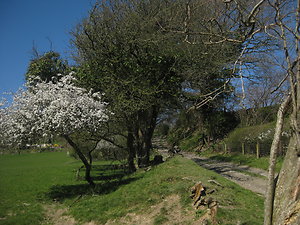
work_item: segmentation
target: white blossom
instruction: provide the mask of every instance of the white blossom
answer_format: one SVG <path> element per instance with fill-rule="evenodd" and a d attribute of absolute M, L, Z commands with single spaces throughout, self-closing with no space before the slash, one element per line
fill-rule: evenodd
<path fill-rule="evenodd" d="M 51 82 L 47 83 L 43 82 L 39 82 L 33 86 L 27 85 L 25 89 L 20 90 L 14 97 L 12 104 L 7 107 L 0 108 L 0 130 L 3 136 L 0 140 L 4 140 L 9 144 L 23 145 L 43 136 L 64 135 L 68 135 L 80 130 L 95 131 L 100 130 L 104 122 L 108 120 L 108 113 L 106 109 L 106 103 L 101 100 L 102 95 L 99 93 L 92 93 L 83 88 L 77 87 L 73 84 L 74 78 L 71 73 L 55 83 Z"/>
<path fill-rule="evenodd" d="M 268 130 L 259 134 L 258 137 L 259 140 L 263 140 L 272 138 L 272 129 L 268 129 Z"/>

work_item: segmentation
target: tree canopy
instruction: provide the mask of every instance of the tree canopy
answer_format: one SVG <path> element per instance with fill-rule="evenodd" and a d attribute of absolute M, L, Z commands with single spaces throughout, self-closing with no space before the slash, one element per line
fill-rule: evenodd
<path fill-rule="evenodd" d="M 47 52 L 42 55 L 36 57 L 32 60 L 30 61 L 25 77 L 27 81 L 33 80 L 37 78 L 43 81 L 48 82 L 52 80 L 52 79 L 59 78 L 59 74 L 63 75 L 68 72 L 67 71 L 68 66 L 66 61 L 62 59 L 61 58 L 59 53 L 52 51 L 48 51 L 50 52 Z"/>
<path fill-rule="evenodd" d="M 213 91 L 223 85 L 224 81 L 231 75 L 229 71 L 232 60 L 239 52 L 239 45 L 229 43 L 221 43 L 217 46 L 203 44 L 209 39 L 197 36 L 187 37 L 185 33 L 173 31 L 177 29 L 183 29 L 182 24 L 185 19 L 187 7 L 185 1 L 123 1 L 113 0 L 103 3 L 97 3 L 90 13 L 88 18 L 81 23 L 73 33 L 73 43 L 78 52 L 77 61 L 80 65 L 78 78 L 81 85 L 98 90 L 105 93 L 105 98 L 112 110 L 118 118 L 118 122 L 126 126 L 129 143 L 127 147 L 129 152 L 136 153 L 141 165 L 147 165 L 149 160 L 149 150 L 151 146 L 151 140 L 158 115 L 169 105 L 181 102 L 188 92 L 192 90 L 202 96 Z M 195 9 L 191 15 L 196 18 L 201 12 L 203 16 L 214 12 L 205 12 L 196 1 L 191 1 Z M 195 29 L 201 25 L 190 18 L 189 27 Z"/>

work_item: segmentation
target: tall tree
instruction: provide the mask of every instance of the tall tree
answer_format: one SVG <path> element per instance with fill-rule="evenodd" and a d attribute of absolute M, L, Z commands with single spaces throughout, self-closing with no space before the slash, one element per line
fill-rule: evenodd
<path fill-rule="evenodd" d="M 284 66 L 287 75 L 285 79 L 287 79 L 289 83 L 289 93 L 285 101 L 280 110 L 285 111 L 288 102 L 291 102 L 292 113 L 291 114 L 291 127 L 292 133 L 289 145 L 282 168 L 279 175 L 277 183 L 274 182 L 274 175 L 273 168 L 275 164 L 276 156 L 278 149 L 278 144 L 276 145 L 280 136 L 282 119 L 279 115 L 277 121 L 278 135 L 275 134 L 273 142 L 273 157 L 270 158 L 269 179 L 269 184 L 265 208 L 265 224 L 300 224 L 300 218 L 299 208 L 300 204 L 299 193 L 300 181 L 300 165 L 299 161 L 300 143 L 300 53 L 299 49 L 300 35 L 300 1 L 277 1 L 268 2 L 273 10 L 274 26 L 272 32 L 276 31 L 275 36 L 282 41 L 282 48 L 285 59 L 283 66 Z"/>
<path fill-rule="evenodd" d="M 187 7 L 185 1 L 160 1 L 156 0 L 150 1 L 124 1 L 112 0 L 97 3 L 90 13 L 89 18 L 83 21 L 73 33 L 73 43 L 78 51 L 78 61 L 81 66 L 81 70 L 85 71 L 79 79 L 83 85 L 105 92 L 105 96 L 119 123 L 125 127 L 126 131 L 130 165 L 133 165 L 133 157 L 137 154 L 139 167 L 149 164 L 149 153 L 151 146 L 151 141 L 157 118 L 163 108 L 179 100 L 183 90 L 195 88 L 201 89 L 202 94 L 214 90 L 214 85 L 226 77 L 226 64 L 236 52 L 237 47 L 226 43 L 211 47 L 203 44 L 207 39 L 201 40 L 195 36 L 196 44 L 190 44 L 190 37 L 186 37 L 185 33 L 172 31 L 184 27 L 182 21 L 187 21 L 186 15 Z M 190 15 L 195 16 L 204 11 L 198 4 L 197 10 Z M 191 27 L 200 25 L 195 22 Z M 197 78 L 191 75 L 197 72 Z"/>

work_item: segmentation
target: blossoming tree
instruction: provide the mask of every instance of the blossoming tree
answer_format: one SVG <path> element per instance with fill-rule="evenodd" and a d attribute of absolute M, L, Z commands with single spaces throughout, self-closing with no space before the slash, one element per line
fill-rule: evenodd
<path fill-rule="evenodd" d="M 42 137 L 52 137 L 58 135 L 63 136 L 66 140 L 73 148 L 76 153 L 83 163 L 86 169 L 85 178 L 90 185 L 95 186 L 90 175 L 91 165 L 83 153 L 83 151 L 72 137 L 73 133 L 85 131 L 83 132 L 94 133 L 100 131 L 104 124 L 108 119 L 108 113 L 106 109 L 106 103 L 101 101 L 102 95 L 99 93 L 92 93 L 83 88 L 77 87 L 73 84 L 75 79 L 71 73 L 65 76 L 58 82 L 39 82 L 33 86 L 28 84 L 26 90 L 20 90 L 14 97 L 12 104 L 6 107 L 0 109 L 0 126 L 2 137 L 2 142 L 7 145 L 16 146 L 23 146 L 27 143 L 33 142 Z"/>
<path fill-rule="evenodd" d="M 4 106 L 5 104 L 5 99 L 1 98 L 3 99 L 0 99 L 0 107 Z"/>

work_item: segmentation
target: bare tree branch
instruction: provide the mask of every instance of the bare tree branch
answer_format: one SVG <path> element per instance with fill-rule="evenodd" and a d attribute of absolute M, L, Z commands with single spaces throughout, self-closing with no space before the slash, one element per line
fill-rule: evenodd
<path fill-rule="evenodd" d="M 264 225 L 272 225 L 273 206 L 275 189 L 275 171 L 276 161 L 278 149 L 279 144 L 283 126 L 284 115 L 291 100 L 291 94 L 289 93 L 288 95 L 281 105 L 278 111 L 275 132 L 270 152 L 270 156 L 268 174 L 268 183 L 266 192 L 265 207 L 264 221 Z"/>

